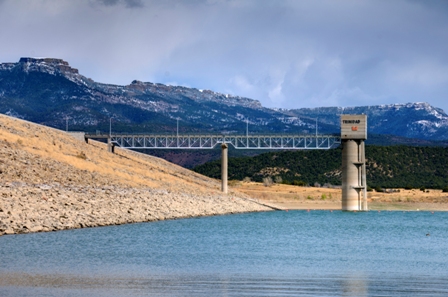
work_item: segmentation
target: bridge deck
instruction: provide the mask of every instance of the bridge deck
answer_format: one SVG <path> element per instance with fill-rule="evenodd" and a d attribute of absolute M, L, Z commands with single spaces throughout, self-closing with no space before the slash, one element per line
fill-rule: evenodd
<path fill-rule="evenodd" d="M 329 149 L 337 146 L 341 143 L 340 136 L 330 135 L 216 135 L 199 135 L 172 135 L 140 134 L 86 134 L 85 137 L 95 139 L 110 139 L 112 143 L 123 148 L 134 149 L 212 149 L 221 144 L 230 144 L 236 149 L 266 149 L 273 150 L 277 149 L 288 150 L 315 149 Z"/>

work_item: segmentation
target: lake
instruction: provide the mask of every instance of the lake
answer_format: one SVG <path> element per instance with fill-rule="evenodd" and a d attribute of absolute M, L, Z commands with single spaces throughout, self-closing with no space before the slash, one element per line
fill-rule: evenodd
<path fill-rule="evenodd" d="M 0 296 L 233 296 L 448 296 L 448 212 L 352 212 L 330 211 L 276 211 L 178 220 L 43 233 L 4 236 L 0 237 Z"/>

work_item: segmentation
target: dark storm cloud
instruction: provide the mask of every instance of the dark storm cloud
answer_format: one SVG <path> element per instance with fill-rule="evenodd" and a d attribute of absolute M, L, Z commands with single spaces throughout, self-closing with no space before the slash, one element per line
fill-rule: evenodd
<path fill-rule="evenodd" d="M 141 0 L 126 0 L 126 5 L 129 7 L 133 7 L 131 8 L 138 7 L 143 7 L 143 4 Z"/>
<path fill-rule="evenodd" d="M 0 45 L 0 62 L 15 61 L 22 56 L 31 55 L 63 58 L 87 76 L 104 83 L 129 84 L 133 79 L 189 86 L 258 99 L 266 106 L 291 108 L 335 105 L 350 106 L 425 101 L 448 110 L 448 24 L 447 1 L 427 1 L 405 0 L 386 1 L 366 0 L 269 1 L 257 0 L 149 0 L 145 1 L 127 0 L 33 0 L 0 0 L 0 26 L 9 30 L 0 30 L 0 39 L 9 41 Z"/>
<path fill-rule="evenodd" d="M 436 10 L 443 13 L 448 11 L 448 1 L 444 0 L 407 0 L 410 2 L 416 4 L 432 9 Z"/>

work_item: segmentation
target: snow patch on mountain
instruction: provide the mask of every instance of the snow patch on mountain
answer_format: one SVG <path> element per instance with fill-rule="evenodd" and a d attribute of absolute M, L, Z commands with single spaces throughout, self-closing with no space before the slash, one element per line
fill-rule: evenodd
<path fill-rule="evenodd" d="M 210 90 L 167 85 L 136 80 L 127 85 L 118 85 L 99 83 L 83 76 L 62 59 L 42 58 L 22 58 L 16 63 L 0 63 L 0 79 L 8 79 L 8 84 L 0 87 L 0 97 L 3 103 L 2 112 L 15 116 L 34 114 L 37 121 L 57 126 L 68 115 L 76 117 L 73 121 L 81 124 L 96 123 L 107 120 L 112 116 L 118 121 L 129 123 L 156 123 L 164 129 L 176 121 L 171 120 L 179 118 L 196 129 L 207 127 L 208 131 L 238 131 L 247 122 L 253 129 L 263 133 L 290 132 L 311 133 L 316 127 L 316 118 L 319 132 L 338 133 L 340 126 L 340 114 L 368 114 L 369 133 L 388 134 L 408 137 L 443 140 L 448 138 L 448 116 L 442 109 L 436 108 L 425 102 L 392 104 L 375 106 L 353 107 L 329 107 L 294 109 L 272 108 L 264 108 L 259 101 L 248 98 L 215 92 Z M 36 113 L 35 110 L 45 109 L 45 106 L 56 108 L 54 114 Z M 23 102 L 8 102 L 7 98 L 18 98 L 16 94 L 21 94 Z M 36 82 L 33 76 L 24 75 L 32 72 L 41 73 Z M 45 104 L 38 109 L 29 109 L 27 105 L 35 105 L 39 103 Z M 46 85 L 45 94 L 42 94 L 42 83 Z M 63 82 L 62 77 L 75 84 Z M 52 76 L 59 77 L 54 81 Z"/>

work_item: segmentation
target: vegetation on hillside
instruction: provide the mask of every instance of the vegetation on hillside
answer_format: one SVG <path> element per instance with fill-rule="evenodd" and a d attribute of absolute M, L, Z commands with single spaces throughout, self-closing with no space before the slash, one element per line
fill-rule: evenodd
<path fill-rule="evenodd" d="M 139 150 L 140 152 L 159 157 L 186 168 L 190 169 L 208 162 L 219 159 L 221 155 L 221 149 L 218 144 L 214 149 L 206 150 L 190 149 L 192 150 L 155 149 Z M 390 135 L 369 134 L 369 138 L 366 142 L 367 145 L 391 146 L 389 145 L 423 146 L 428 147 L 433 146 L 448 147 L 448 141 L 433 141 L 418 139 L 412 139 Z M 278 150 L 254 150 L 236 149 L 231 146 L 229 146 L 228 154 L 230 158 L 251 157 L 269 152 L 278 153 Z M 117 128 L 113 127 L 119 131 L 126 131 L 126 127 L 120 126 Z M 186 131 L 182 131 L 181 133 L 186 133 Z"/>
<path fill-rule="evenodd" d="M 435 188 L 442 189 L 448 187 L 448 172 L 446 168 L 448 164 L 448 148 L 438 147 L 381 146 L 366 146 L 367 174 L 367 183 L 372 188 Z M 247 177 L 254 181 L 261 182 L 263 178 L 270 176 L 274 179 L 279 176 L 284 183 L 300 185 L 330 184 L 335 185 L 341 185 L 341 171 L 342 155 L 341 148 L 329 150 L 294 151 L 272 152 L 252 157 L 229 158 L 229 179 L 242 180 Z M 195 167 L 195 171 L 214 178 L 220 178 L 220 161 L 218 160 Z"/>

